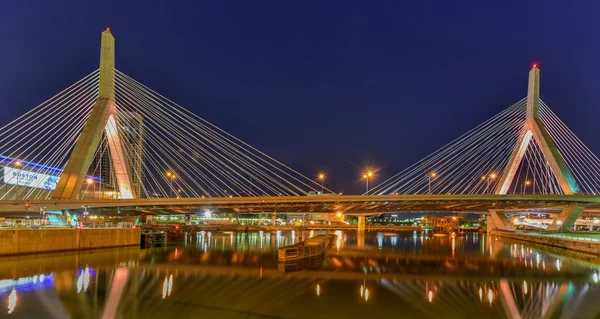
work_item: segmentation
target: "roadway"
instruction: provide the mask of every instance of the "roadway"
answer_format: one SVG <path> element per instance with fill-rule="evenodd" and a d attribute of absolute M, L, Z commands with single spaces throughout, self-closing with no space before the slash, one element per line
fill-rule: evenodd
<path fill-rule="evenodd" d="M 0 201 L 0 213 L 39 213 L 40 209 L 49 210 L 69 210 L 80 209 L 85 206 L 90 209 L 113 208 L 123 211 L 132 210 L 144 213 L 149 213 L 163 209 L 183 212 L 195 212 L 207 210 L 228 213 L 290 212 L 321 213 L 341 212 L 351 215 L 368 215 L 393 212 L 455 212 L 486 213 L 490 210 L 519 211 L 527 210 L 544 211 L 559 210 L 575 204 L 586 205 L 586 211 L 591 210 L 597 211 L 600 207 L 600 195 L 548 195 L 514 194 L 500 195 L 490 194 L 456 195 L 446 194 L 402 195 L 345 195 L 240 197 L 174 198 L 105 199 L 88 199 L 6 200 Z"/>

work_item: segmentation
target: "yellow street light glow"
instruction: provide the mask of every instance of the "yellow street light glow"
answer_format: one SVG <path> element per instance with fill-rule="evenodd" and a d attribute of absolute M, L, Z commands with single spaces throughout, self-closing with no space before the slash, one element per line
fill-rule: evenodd
<path fill-rule="evenodd" d="M 373 174 L 370 170 L 367 174 L 368 177 L 372 177 L 373 175 Z"/>
<path fill-rule="evenodd" d="M 337 212 L 336 216 L 337 214 L 337 217 L 341 217 L 342 215 L 342 213 L 341 212 Z"/>
<path fill-rule="evenodd" d="M 319 176 L 319 179 L 324 179 L 325 175 L 323 174 L 319 174 L 318 178 Z"/>
<path fill-rule="evenodd" d="M 496 178 L 496 174 L 494 173 L 493 172 L 490 176 L 491 179 L 495 179 Z"/>
<path fill-rule="evenodd" d="M 86 178 L 86 183 L 89 184 L 93 184 L 94 180 L 92 178 L 88 178 L 87 180 Z"/>
<path fill-rule="evenodd" d="M 15 164 L 15 166 L 19 167 L 22 166 L 22 165 L 21 161 L 16 161 Z"/>
<path fill-rule="evenodd" d="M 366 173 L 364 176 L 363 174 L 363 178 L 367 178 L 367 177 Z"/>
<path fill-rule="evenodd" d="M 430 175 L 432 176 L 430 177 L 436 177 L 437 175 L 437 173 L 436 172 L 432 172 Z"/>
<path fill-rule="evenodd" d="M 525 185 L 529 185 L 532 183 L 528 180 L 526 180 L 525 183 Z"/>

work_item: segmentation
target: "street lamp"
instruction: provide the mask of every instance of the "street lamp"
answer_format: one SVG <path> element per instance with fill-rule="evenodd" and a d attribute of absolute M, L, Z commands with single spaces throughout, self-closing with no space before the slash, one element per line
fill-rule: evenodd
<path fill-rule="evenodd" d="M 435 172 L 431 172 L 428 176 L 428 194 L 431 194 L 431 180 L 436 177 L 437 177 L 437 173 Z"/>
<path fill-rule="evenodd" d="M 525 193 L 528 187 L 531 183 L 531 181 L 527 180 L 525 180 L 524 184 L 524 188 L 523 193 Z"/>
<path fill-rule="evenodd" d="M 170 191 L 170 196 L 172 199 L 173 195 L 173 190 L 172 183 L 176 176 L 175 174 L 171 172 L 167 172 L 166 175 L 168 179 L 169 183 Z"/>
<path fill-rule="evenodd" d="M 486 193 L 489 193 L 490 181 L 496 178 L 498 176 L 494 173 L 492 173 L 488 176 L 482 176 L 482 180 L 487 180 Z"/>
<path fill-rule="evenodd" d="M 87 215 L 89 214 L 87 210 L 88 208 L 88 206 L 82 206 L 84 209 L 83 216 L 84 214 L 84 221 L 83 226 L 85 229 L 86 225 Z"/>
<path fill-rule="evenodd" d="M 18 201 L 20 193 L 19 178 L 21 173 L 20 169 L 18 169 L 17 172 L 17 182 L 16 180 L 17 186 L 17 191 L 16 198 Z M 21 161 L 18 160 L 13 164 L 18 168 L 22 167 L 23 165 Z"/>
<path fill-rule="evenodd" d="M 324 194 L 324 181 L 325 175 L 321 173 L 321 174 L 318 175 L 318 179 L 321 180 L 321 185 L 322 189 L 321 194 Z"/>
<path fill-rule="evenodd" d="M 368 171 L 367 173 L 363 175 L 363 177 L 366 181 L 366 194 L 368 194 L 369 190 L 369 177 L 370 179 L 373 175 L 373 173 L 372 171 Z"/>
<path fill-rule="evenodd" d="M 87 193 L 89 187 L 94 184 L 94 180 L 91 178 L 87 178 L 85 181 L 85 182 L 87 185 L 87 186 L 85 190 L 85 192 L 82 197 L 85 197 L 85 193 Z M 94 190 L 91 191 L 93 191 L 92 198 L 94 198 Z M 93 187 L 95 188 L 95 184 Z"/>
<path fill-rule="evenodd" d="M 45 209 L 46 208 L 44 205 L 43 207 L 39 207 L 41 220 L 41 224 L 40 222 L 41 227 L 44 227 L 45 225 L 45 212 L 46 214 Z"/>

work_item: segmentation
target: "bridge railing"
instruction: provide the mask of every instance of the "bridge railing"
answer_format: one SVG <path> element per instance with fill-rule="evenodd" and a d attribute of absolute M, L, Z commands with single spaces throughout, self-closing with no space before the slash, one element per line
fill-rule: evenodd
<path fill-rule="evenodd" d="M 600 232 L 555 232 L 557 233 L 542 231 L 515 231 L 515 233 L 532 236 L 544 237 L 553 238 L 557 238 L 569 240 L 576 240 L 588 242 L 600 242 Z"/>

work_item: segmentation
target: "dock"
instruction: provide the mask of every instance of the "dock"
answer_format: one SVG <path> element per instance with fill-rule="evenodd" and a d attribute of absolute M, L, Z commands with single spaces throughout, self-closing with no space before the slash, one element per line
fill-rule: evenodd
<path fill-rule="evenodd" d="M 142 248 L 148 246 L 153 246 L 159 244 L 166 244 L 167 240 L 167 232 L 163 231 L 143 231 L 141 234 L 141 239 L 140 243 Z"/>

